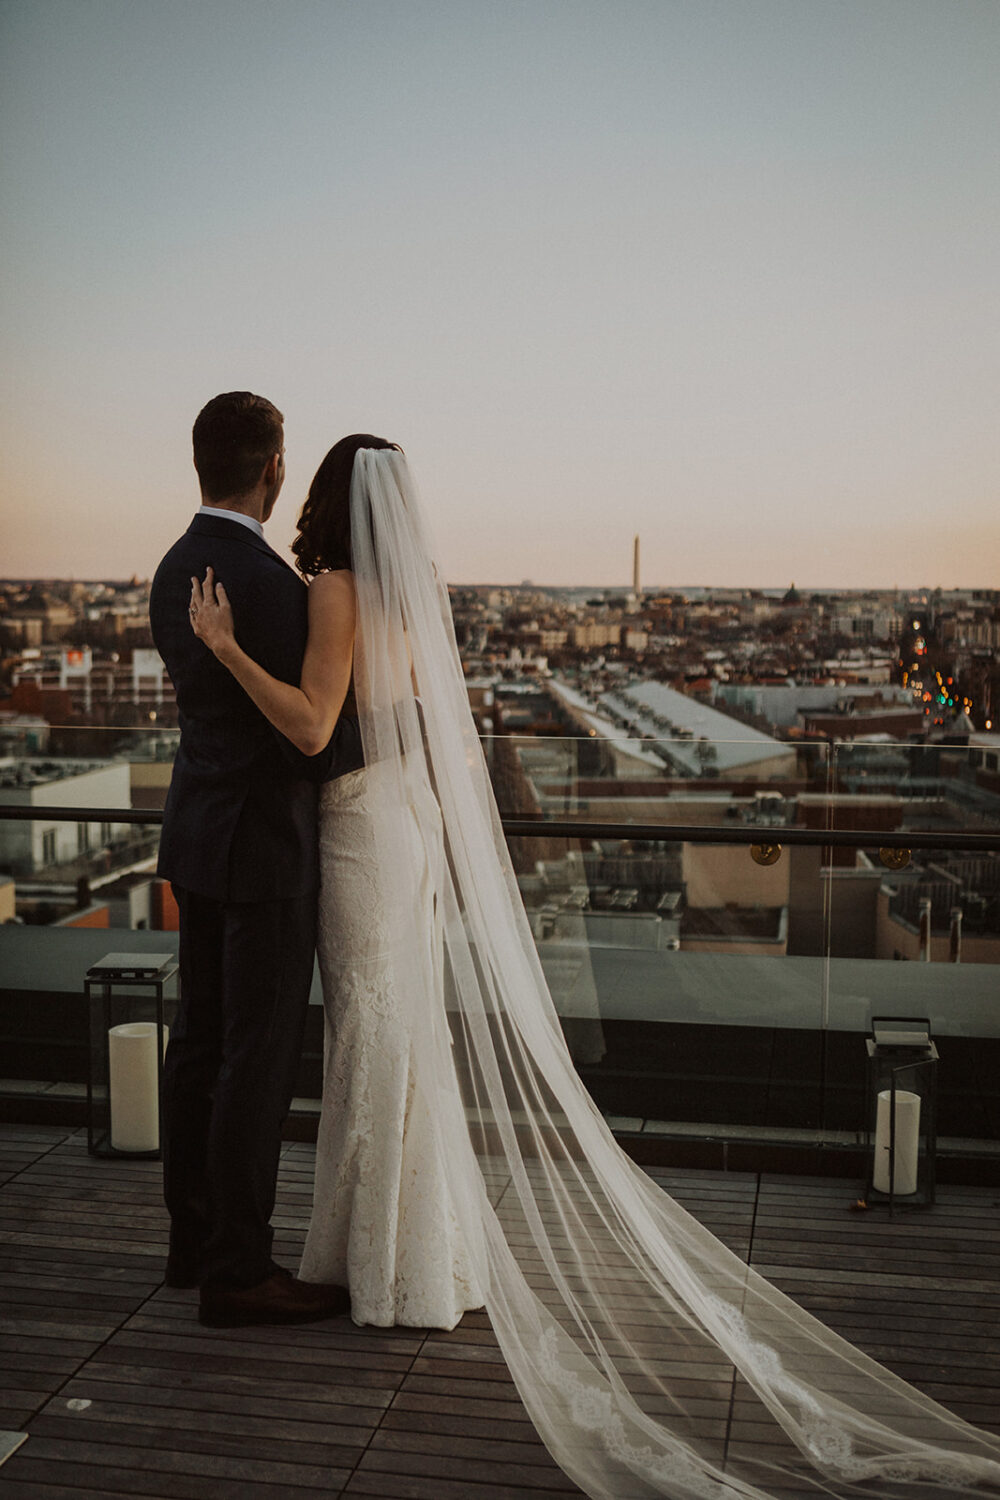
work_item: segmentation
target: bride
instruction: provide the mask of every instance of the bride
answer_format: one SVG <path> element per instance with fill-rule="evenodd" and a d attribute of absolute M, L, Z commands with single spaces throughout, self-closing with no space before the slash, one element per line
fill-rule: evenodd
<path fill-rule="evenodd" d="M 365 767 L 326 786 L 321 803 L 320 959 L 327 1019 L 324 1088 L 313 1215 L 301 1270 L 305 1279 L 348 1281 L 355 1322 L 453 1327 L 466 1309 L 484 1305 L 525 1406 L 558 1464 L 594 1500 L 763 1500 L 768 1497 L 1000 1496 L 1000 1441 L 966 1424 L 846 1343 L 761 1278 L 651 1182 L 618 1148 L 572 1066 L 523 910 L 468 701 L 449 610 L 406 459 L 398 447 L 366 434 L 335 444 L 314 478 L 293 549 L 309 577 L 309 638 L 299 686 L 276 681 L 241 650 L 222 580 L 193 583 L 194 627 L 275 726 L 307 754 L 323 748 L 341 712 L 359 715 Z"/>

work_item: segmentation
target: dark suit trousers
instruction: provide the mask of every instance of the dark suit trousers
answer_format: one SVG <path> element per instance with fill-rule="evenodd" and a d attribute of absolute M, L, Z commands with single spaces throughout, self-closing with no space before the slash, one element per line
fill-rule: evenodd
<path fill-rule="evenodd" d="M 271 1271 L 271 1230 L 282 1126 L 290 1107 L 300 1053 L 313 968 L 317 894 L 287 900 L 240 903 L 219 901 L 173 886 L 180 913 L 180 1003 L 164 1064 L 164 1191 L 171 1218 L 171 1256 L 198 1267 L 202 1283 L 254 1286 Z"/>

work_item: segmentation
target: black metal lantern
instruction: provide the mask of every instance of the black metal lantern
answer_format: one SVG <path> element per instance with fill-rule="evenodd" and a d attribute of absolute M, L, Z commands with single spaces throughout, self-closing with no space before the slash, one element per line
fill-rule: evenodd
<path fill-rule="evenodd" d="M 162 1067 L 167 1034 L 164 1013 L 164 990 L 179 970 L 174 954 L 111 953 L 87 970 L 83 988 L 89 1011 L 88 1150 L 93 1156 L 159 1159 L 161 1154 Z"/>
<path fill-rule="evenodd" d="M 927 1018 L 872 1017 L 872 1034 L 867 1039 L 867 1073 L 865 1149 L 870 1168 L 865 1200 L 869 1207 L 887 1204 L 891 1213 L 898 1207 L 927 1207 L 935 1202 L 935 1169 L 938 1053 Z"/>

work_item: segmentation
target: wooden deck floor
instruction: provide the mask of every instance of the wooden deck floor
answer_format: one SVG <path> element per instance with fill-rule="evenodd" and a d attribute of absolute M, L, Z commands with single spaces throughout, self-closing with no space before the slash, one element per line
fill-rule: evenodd
<path fill-rule="evenodd" d="M 161 1283 L 166 1231 L 157 1164 L 95 1161 L 87 1156 L 83 1133 L 55 1128 L 0 1126 L 0 1428 L 30 1435 L 0 1469 L 0 1494 L 7 1500 L 73 1500 L 101 1496 L 169 1496 L 179 1500 L 315 1500 L 317 1496 L 371 1496 L 389 1500 L 561 1500 L 578 1492 L 552 1462 L 525 1415 L 483 1314 L 469 1315 L 452 1334 L 357 1329 L 346 1319 L 301 1329 L 206 1330 L 194 1320 L 196 1293 L 168 1291 Z M 848 1338 L 966 1418 L 1000 1432 L 1000 1194 L 994 1189 L 945 1188 L 935 1211 L 894 1219 L 848 1212 L 857 1184 L 820 1179 L 680 1171 L 653 1173 L 681 1202 L 743 1258 Z M 283 1153 L 276 1256 L 294 1267 L 311 1203 L 312 1147 L 291 1144 Z"/>

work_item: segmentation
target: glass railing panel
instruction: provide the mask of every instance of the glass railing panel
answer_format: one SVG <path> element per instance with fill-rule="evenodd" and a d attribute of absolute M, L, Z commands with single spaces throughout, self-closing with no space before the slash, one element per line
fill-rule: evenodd
<path fill-rule="evenodd" d="M 981 747 L 928 747 L 790 742 L 779 764 L 759 763 L 753 777 L 733 759 L 742 740 L 703 744 L 684 774 L 673 737 L 491 734 L 482 741 L 502 812 L 507 818 L 663 827 L 663 839 L 569 838 L 544 831 L 509 838 L 522 896 L 573 1055 L 609 1116 L 663 1131 L 707 1127 L 838 1140 L 860 1128 L 864 1033 L 871 1015 L 911 1002 L 900 959 L 923 963 L 890 936 L 919 940 L 921 904 L 931 883 L 931 961 L 915 981 L 923 993 L 954 943 L 954 891 L 961 887 L 960 959 L 941 986 L 935 1024 L 943 1034 L 977 1041 L 997 1036 L 988 997 L 996 992 L 994 851 L 914 851 L 909 874 L 885 870 L 876 848 L 859 850 L 789 843 L 790 831 L 872 830 L 897 843 L 906 833 L 996 831 L 999 777 Z M 126 931 L 143 944 L 176 927 L 167 889 L 154 879 L 157 831 L 114 818 L 113 811 L 162 807 L 178 734 L 170 728 L 115 726 L 73 731 L 74 739 L 32 746 L 6 758 L 0 802 L 105 806 L 113 815 L 93 823 L 0 821 L 0 921 L 52 929 L 44 969 L 70 941 L 87 947 L 66 962 L 80 981 L 87 963 L 103 956 L 110 935 Z M 671 830 L 692 826 L 740 838 L 739 844 L 671 838 Z M 780 853 L 775 864 L 756 862 L 749 838 Z"/>
<path fill-rule="evenodd" d="M 854 1042 L 851 1068 L 862 1068 L 863 1038 L 875 1016 L 926 1018 L 941 1055 L 938 1129 L 946 1148 L 994 1152 L 1000 1139 L 1000 881 L 1000 782 L 971 745 L 892 746 L 898 773 L 891 786 L 860 792 L 862 768 L 871 774 L 872 764 L 857 745 L 834 746 L 834 778 L 886 834 L 895 845 L 908 836 L 913 845 L 899 850 L 875 843 L 868 849 L 823 850 L 820 877 L 826 889 L 830 960 L 826 1020 L 834 1046 Z M 948 847 L 945 836 L 982 840 L 978 847 Z M 921 834 L 936 840 L 934 847 L 920 847 Z"/>
<path fill-rule="evenodd" d="M 821 798 L 829 793 L 829 754 L 826 742 L 780 742 L 751 729 L 725 740 L 682 734 L 625 733 L 625 728 L 609 722 L 591 735 L 512 734 L 486 736 L 482 742 L 502 815 L 512 817 L 539 817 L 590 822 L 678 825 L 723 824 L 778 829 L 794 821 L 799 798 Z"/>
<path fill-rule="evenodd" d="M 171 759 L 179 739 L 180 730 L 175 726 L 149 723 L 141 725 L 92 724 L 67 722 L 40 722 L 37 727 L 26 727 L 18 721 L 22 716 L 8 715 L 0 723 L 0 759 L 40 761 L 66 759 L 98 760 L 111 759 L 144 760 Z"/>
<path fill-rule="evenodd" d="M 0 840 L 6 869 L 0 870 L 0 1032 L 4 1037 L 0 1065 L 0 1097 L 19 1108 L 32 1110 L 25 1119 L 45 1119 L 45 1107 L 78 1112 L 62 1116 L 81 1124 L 87 1089 L 89 1016 L 83 990 L 87 969 L 111 953 L 177 955 L 177 911 L 169 886 L 155 876 L 158 831 L 109 819 L 95 823 L 60 821 L 17 822 L 0 815 Z M 54 795 L 50 781 L 37 783 L 45 802 Z M 69 794 L 87 804 L 72 776 Z M 102 800 L 107 787 L 98 781 Z"/>
<path fill-rule="evenodd" d="M 610 1015 L 610 1031 L 656 1017 L 650 1056 L 666 1047 L 669 1025 L 686 1073 L 654 1071 L 643 1083 L 601 1081 L 603 1105 L 616 1100 L 622 1116 L 664 1130 L 680 1120 L 761 1130 L 816 1133 L 828 1128 L 823 1094 L 824 1044 L 821 1032 L 826 980 L 826 916 L 818 847 L 785 846 L 774 865 L 757 863 L 748 844 L 685 842 L 614 844 L 599 839 L 574 855 L 555 840 L 509 839 L 526 904 L 537 907 L 536 937 L 551 942 L 567 921 L 543 910 L 552 900 L 550 872 L 558 855 L 566 862 L 558 882 L 585 908 L 582 919 L 601 1010 L 616 992 L 616 955 L 623 954 L 624 973 L 644 971 L 647 993 L 636 1017 Z M 495 737 L 485 743 L 502 812 L 511 817 L 701 828 L 755 835 L 762 845 L 781 845 L 783 830 L 825 819 L 830 787 L 829 747 L 823 742 L 779 742 L 747 732 L 722 742 L 610 733 L 604 726 L 593 737 Z M 699 1048 L 707 1059 L 731 1056 L 739 1065 L 704 1074 L 715 1081 L 706 1089 L 692 1061 Z"/>
<path fill-rule="evenodd" d="M 831 743 L 832 822 L 827 826 L 929 832 L 1000 832 L 1000 735 L 984 731 L 943 737 L 922 743 L 905 743 L 878 736 Z"/>
<path fill-rule="evenodd" d="M 793 889 L 797 871 L 787 856 L 768 866 L 755 863 L 748 845 L 546 837 L 509 839 L 520 889 L 543 968 L 574 1061 L 597 1102 L 618 1128 L 665 1134 L 689 1130 L 815 1139 L 823 1124 L 821 1019 L 826 965 L 823 953 L 794 953 L 795 913 L 819 901 Z"/>
<path fill-rule="evenodd" d="M 160 828 L 130 820 L 137 811 L 162 808 L 178 738 L 178 730 L 152 723 L 94 726 L 76 724 L 26 725 L 6 720 L 0 751 L 0 1004 L 5 1042 L 0 1093 L 85 1097 L 87 1016 L 81 992 L 87 968 L 113 951 L 176 952 L 177 914 L 169 886 L 155 877 Z M 94 807 L 101 815 L 90 821 L 59 818 L 57 811 L 26 822 L 3 816 L 4 809 Z"/>
<path fill-rule="evenodd" d="M 17 916 L 26 922 L 44 924 L 60 920 L 73 910 L 86 910 L 129 877 L 147 874 L 155 867 L 160 828 L 136 822 L 136 813 L 163 808 L 179 733 L 169 728 L 51 726 L 50 736 L 30 745 L 14 746 L 0 760 L 0 874 L 16 881 Z M 2 816 L 3 809 L 93 808 L 101 814 L 90 821 L 60 819 L 56 811 L 28 822 Z M 125 924 L 137 928 L 139 918 Z M 144 925 L 154 925 L 148 914 Z"/>
<path fill-rule="evenodd" d="M 797 798 L 819 795 L 830 779 L 826 746 L 813 744 L 782 746 L 757 740 L 710 741 L 646 736 L 639 737 L 487 736 L 482 742 L 502 815 L 510 817 L 570 818 L 585 822 L 752 827 L 769 837 L 796 818 Z M 17 747 L 0 762 L 0 804 L 99 808 L 139 811 L 163 809 L 179 735 L 177 729 L 146 724 L 137 727 L 53 725 L 47 739 Z M 64 887 L 87 881 L 92 889 L 154 857 L 159 832 L 112 815 L 94 822 L 71 824 L 54 818 L 29 824 L 0 819 L 0 869 L 26 882 Z M 703 878 L 716 887 L 721 905 L 744 900 L 743 890 L 727 893 L 718 855 L 706 848 L 699 855 Z"/>
<path fill-rule="evenodd" d="M 176 728 L 148 725 L 137 727 L 46 724 L 44 732 L 30 733 L 14 726 L 0 725 L 0 803 L 34 802 L 72 806 L 102 805 L 111 807 L 162 806 L 180 736 Z"/>

